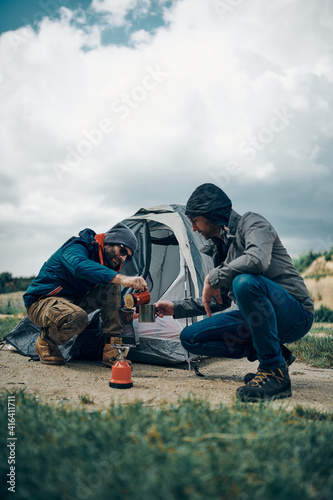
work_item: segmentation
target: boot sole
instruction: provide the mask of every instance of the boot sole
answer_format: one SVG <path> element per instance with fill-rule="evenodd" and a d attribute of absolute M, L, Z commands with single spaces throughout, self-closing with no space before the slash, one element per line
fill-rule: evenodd
<path fill-rule="evenodd" d="M 273 401 L 277 399 L 282 399 L 287 398 L 292 396 L 292 392 L 291 388 L 289 388 L 281 392 L 270 396 L 268 395 L 263 395 L 262 397 L 254 396 L 247 396 L 240 393 L 236 393 L 236 398 L 243 402 L 252 402 L 269 401 L 267 400 Z"/>
<path fill-rule="evenodd" d="M 44 360 L 40 353 L 39 352 L 36 346 L 35 349 L 34 349 L 39 358 L 40 362 L 43 364 L 56 366 L 59 365 L 63 365 L 65 364 L 65 360 L 53 361 L 48 361 Z"/>

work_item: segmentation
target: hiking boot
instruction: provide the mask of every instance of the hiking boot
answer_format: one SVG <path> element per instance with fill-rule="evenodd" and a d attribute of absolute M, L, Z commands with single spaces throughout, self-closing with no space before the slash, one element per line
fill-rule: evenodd
<path fill-rule="evenodd" d="M 289 379 L 288 367 L 286 363 L 285 364 L 275 369 L 270 370 L 259 367 L 257 372 L 252 380 L 247 385 L 239 387 L 236 393 L 236 397 L 242 401 L 255 402 L 267 399 L 278 399 L 290 397 L 292 395 L 290 377 Z"/>
<path fill-rule="evenodd" d="M 110 344 L 105 344 L 103 351 L 103 353 L 102 364 L 107 367 L 111 367 L 114 365 L 118 358 L 118 352 L 116 348 L 112 347 L 110 347 Z"/>
<path fill-rule="evenodd" d="M 104 347 L 103 352 L 102 364 L 107 367 L 112 367 L 116 362 L 119 358 L 118 357 L 118 353 L 117 348 L 113 347 L 111 347 L 111 345 L 122 344 L 122 338 L 120 337 L 111 337 L 110 339 L 110 343 L 106 343 Z M 130 361 L 126 359 L 127 363 L 131 366 L 131 361 Z"/>
<path fill-rule="evenodd" d="M 283 357 L 284 357 L 288 367 L 296 360 L 296 357 L 285 345 L 281 344 L 281 348 Z M 254 378 L 256 374 L 249 372 L 251 373 L 247 373 L 244 378 L 244 383 L 247 384 Z"/>
<path fill-rule="evenodd" d="M 65 361 L 58 347 L 45 333 L 42 339 L 40 335 L 38 338 L 35 347 L 35 351 L 38 355 L 39 359 L 43 364 L 52 365 L 64 365 Z"/>

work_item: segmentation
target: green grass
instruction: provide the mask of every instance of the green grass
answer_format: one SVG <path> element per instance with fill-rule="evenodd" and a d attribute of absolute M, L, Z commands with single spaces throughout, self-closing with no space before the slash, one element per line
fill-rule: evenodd
<path fill-rule="evenodd" d="M 319 324 L 314 323 L 312 327 L 310 332 L 313 333 L 324 333 L 327 335 L 332 335 L 333 337 L 333 329 L 331 325 L 332 324 L 320 324 L 320 327 Z"/>
<path fill-rule="evenodd" d="M 11 315 L 18 314 L 21 312 L 23 312 L 21 308 L 18 308 L 14 305 L 12 303 L 9 299 L 6 304 L 7 305 L 1 305 L 0 308 L 0 314 L 6 314 Z"/>
<path fill-rule="evenodd" d="M 24 292 L 14 292 L 10 293 L 0 294 L 0 314 L 16 314 L 20 313 L 25 312 L 24 302 L 22 297 Z"/>
<path fill-rule="evenodd" d="M 250 405 L 238 403 L 231 408 L 221 406 L 212 410 L 208 403 L 201 400 L 190 398 L 181 401 L 177 404 L 151 408 L 139 403 L 124 405 L 112 405 L 108 411 L 101 412 L 48 406 L 21 392 L 16 392 L 16 443 L 16 487 L 15 498 L 29 500 L 115 499 L 148 500 L 218 499 L 295 500 L 330 500 L 333 487 L 333 478 L 332 415 L 298 407 L 294 411 L 278 410 L 269 404 Z M 0 413 L 3 439 L 7 438 L 7 403 L 8 393 L 4 393 L 0 400 Z M 1 471 L 5 476 L 8 472 L 8 448 L 3 444 L 0 449 Z M 2 484 L 2 498 L 9 497 L 6 486 Z"/>
<path fill-rule="evenodd" d="M 94 398 L 86 394 L 80 394 L 78 397 L 82 404 L 89 405 L 95 404 L 94 403 Z"/>
<path fill-rule="evenodd" d="M 329 328 L 325 329 L 316 327 L 311 330 L 314 333 L 325 332 L 326 336 L 307 335 L 295 343 L 288 344 L 288 348 L 296 355 L 298 360 L 303 361 L 315 367 L 324 368 L 333 368 L 333 329 Z"/>
<path fill-rule="evenodd" d="M 4 338 L 15 326 L 19 323 L 20 319 L 16 317 L 12 316 L 11 317 L 0 319 L 0 340 Z"/>

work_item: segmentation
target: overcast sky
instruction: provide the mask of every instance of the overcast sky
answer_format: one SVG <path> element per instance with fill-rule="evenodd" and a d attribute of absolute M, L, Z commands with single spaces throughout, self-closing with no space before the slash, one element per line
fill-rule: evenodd
<path fill-rule="evenodd" d="M 291 255 L 310 250 L 323 251 L 333 246 L 333 184 L 332 179 L 333 137 L 333 0 L 176 0 L 172 1 L 158 0 L 1 0 L 0 147 L 1 196 L 0 227 L 1 262 L 0 272 L 9 271 L 15 276 L 36 274 L 44 261 L 67 239 L 87 226 L 100 233 L 143 207 L 173 203 L 185 204 L 192 191 L 201 183 L 212 182 L 227 191 L 237 212 L 255 211 L 261 213 L 274 225 Z"/>

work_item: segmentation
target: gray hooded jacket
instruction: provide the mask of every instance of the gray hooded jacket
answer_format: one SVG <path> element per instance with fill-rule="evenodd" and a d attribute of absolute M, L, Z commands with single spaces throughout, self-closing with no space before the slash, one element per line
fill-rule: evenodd
<path fill-rule="evenodd" d="M 314 304 L 302 278 L 296 270 L 289 255 L 272 225 L 262 216 L 252 212 L 248 212 L 241 216 L 231 209 L 228 226 L 222 229 L 221 236 L 226 255 L 223 261 L 216 252 L 216 242 L 209 240 L 202 251 L 212 254 L 216 267 L 209 272 L 209 279 L 212 287 L 216 289 L 220 288 L 224 307 L 219 306 L 214 300 L 211 310 L 214 312 L 225 309 L 230 303 L 225 300 L 227 295 L 233 302 L 235 299 L 232 293 L 232 280 L 240 273 L 259 274 L 277 283 L 301 303 L 304 309 L 312 313 L 314 312 Z M 181 301 L 175 301 L 175 318 L 187 317 L 205 314 L 201 299 L 190 299 Z M 216 190 L 220 188 L 213 186 Z"/>

